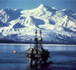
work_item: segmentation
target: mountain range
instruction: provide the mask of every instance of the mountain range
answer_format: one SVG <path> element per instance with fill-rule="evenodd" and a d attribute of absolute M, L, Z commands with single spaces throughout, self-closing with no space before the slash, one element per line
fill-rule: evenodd
<path fill-rule="evenodd" d="M 43 43 L 55 43 L 70 44 L 75 44 L 76 42 L 76 13 L 69 10 L 63 9 L 58 9 L 54 7 L 49 7 L 42 4 L 37 7 L 38 8 L 28 10 L 18 9 L 8 9 L 10 8 L 2 9 L 0 11 L 0 42 L 22 42 L 20 43 L 24 42 L 25 43 L 30 42 L 30 38 L 32 38 L 32 42 L 34 41 L 35 35 L 35 31 L 37 28 L 38 32 L 38 37 L 40 36 L 39 33 L 40 29 L 42 32 Z"/>

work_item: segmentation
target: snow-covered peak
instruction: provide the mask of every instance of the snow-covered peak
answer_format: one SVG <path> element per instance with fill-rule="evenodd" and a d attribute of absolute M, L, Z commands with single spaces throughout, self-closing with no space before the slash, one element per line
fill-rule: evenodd
<path fill-rule="evenodd" d="M 54 10 L 58 10 L 54 7 L 50 7 L 43 4 L 41 4 L 36 8 L 41 9 L 46 9 L 47 11 L 51 11 L 52 12 Z"/>
<path fill-rule="evenodd" d="M 2 8 L 0 11 L 0 13 L 4 11 Z"/>
<path fill-rule="evenodd" d="M 6 11 L 3 10 L 5 9 L 1 9 L 0 12 L 0 23 L 7 23 L 7 22 L 9 18 L 9 17 L 6 12 Z"/>
<path fill-rule="evenodd" d="M 62 9 L 61 11 L 66 11 L 66 9 Z"/>
<path fill-rule="evenodd" d="M 53 8 L 51 9 L 58 10 L 58 9 L 54 7 L 50 7 Z"/>
<path fill-rule="evenodd" d="M 41 4 L 37 7 L 40 8 L 45 8 L 45 5 L 43 4 Z"/>

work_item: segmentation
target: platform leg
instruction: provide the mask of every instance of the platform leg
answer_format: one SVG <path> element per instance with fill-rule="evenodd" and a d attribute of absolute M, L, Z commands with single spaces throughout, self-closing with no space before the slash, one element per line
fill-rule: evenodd
<path fill-rule="evenodd" d="M 37 67 L 37 59 L 35 62 L 35 66 Z"/>
<path fill-rule="evenodd" d="M 41 66 L 42 61 L 40 60 L 39 62 Z"/>
<path fill-rule="evenodd" d="M 30 58 L 29 63 L 31 68 L 32 66 L 32 62 L 33 62 Z"/>

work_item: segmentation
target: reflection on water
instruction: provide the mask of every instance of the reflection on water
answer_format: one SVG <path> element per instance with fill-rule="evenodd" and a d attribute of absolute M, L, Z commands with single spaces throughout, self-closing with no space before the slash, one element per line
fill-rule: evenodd
<path fill-rule="evenodd" d="M 23 44 L 25 45 L 21 44 L 16 44 L 18 45 L 14 44 L 0 44 L 0 70 L 43 70 L 41 69 L 46 70 L 75 70 L 76 68 L 76 45 L 57 45 L 47 44 L 43 44 L 44 48 L 49 50 L 50 52 L 50 57 L 52 57 L 48 59 L 48 62 L 51 61 L 54 63 L 52 64 L 47 65 L 49 66 L 43 67 L 30 69 L 29 64 L 29 63 L 28 59 L 27 59 L 25 54 L 27 49 L 31 46 L 28 44 Z M 18 53 L 17 54 L 13 53 L 13 50 L 16 50 Z M 34 46 L 33 44 L 32 47 Z"/>

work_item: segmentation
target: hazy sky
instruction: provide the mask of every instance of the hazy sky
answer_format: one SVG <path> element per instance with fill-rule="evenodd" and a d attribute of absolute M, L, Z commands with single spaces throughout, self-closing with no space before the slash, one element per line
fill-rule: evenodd
<path fill-rule="evenodd" d="M 76 0 L 0 0 L 0 9 L 10 8 L 13 9 L 32 9 L 37 7 L 41 4 L 43 4 L 51 7 L 55 7 L 61 9 L 66 9 L 71 10 L 75 12 L 76 12 Z"/>

